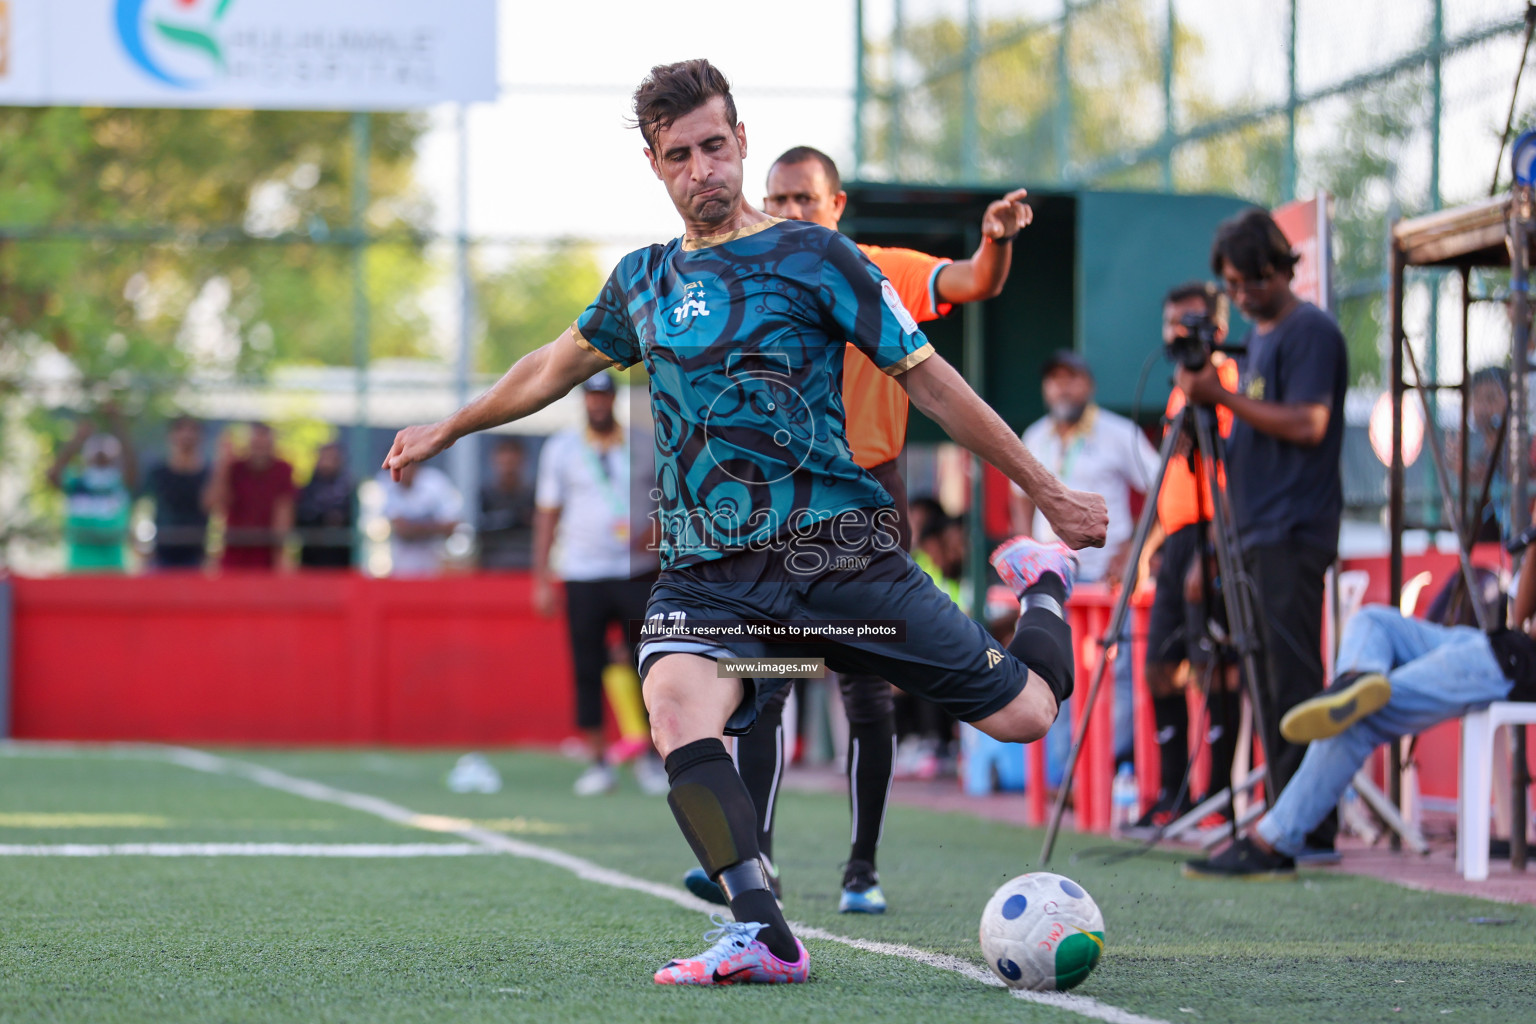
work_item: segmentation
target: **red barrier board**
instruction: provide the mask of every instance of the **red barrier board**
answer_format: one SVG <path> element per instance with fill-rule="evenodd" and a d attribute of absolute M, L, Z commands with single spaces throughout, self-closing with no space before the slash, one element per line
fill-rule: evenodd
<path fill-rule="evenodd" d="M 573 732 L 569 652 L 563 620 L 540 619 L 531 608 L 529 579 L 522 574 L 453 577 L 434 580 L 376 580 L 347 574 L 173 576 L 14 579 L 13 734 L 19 738 L 196 742 L 490 745 L 557 742 Z"/>

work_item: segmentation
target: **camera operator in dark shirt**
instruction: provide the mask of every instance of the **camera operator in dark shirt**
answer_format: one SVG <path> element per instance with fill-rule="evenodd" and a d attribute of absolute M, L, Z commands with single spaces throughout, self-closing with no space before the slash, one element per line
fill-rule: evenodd
<path fill-rule="evenodd" d="M 1296 296 L 1290 286 L 1297 257 L 1269 213 L 1254 208 L 1221 224 L 1212 247 L 1212 266 L 1232 299 L 1255 326 L 1246 338 L 1238 394 L 1223 389 L 1212 365 L 1196 372 L 1180 367 L 1176 381 L 1191 401 L 1227 407 L 1236 419 L 1228 446 L 1228 490 L 1264 644 L 1266 757 L 1282 792 L 1299 764 L 1305 748 L 1285 742 L 1278 733 L 1279 720 L 1290 708 L 1322 691 L 1321 633 L 1325 573 L 1336 557 L 1342 509 L 1341 458 L 1348 356 L 1343 335 L 1330 315 Z M 1309 836 L 1309 846 L 1319 852 L 1332 850 L 1337 820 L 1331 816 Z"/>

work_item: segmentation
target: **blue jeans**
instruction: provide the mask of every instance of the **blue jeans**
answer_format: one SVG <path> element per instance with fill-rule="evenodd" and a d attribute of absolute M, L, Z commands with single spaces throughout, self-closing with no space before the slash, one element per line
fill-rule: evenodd
<path fill-rule="evenodd" d="M 1294 856 L 1303 848 L 1305 836 L 1335 807 L 1356 773 L 1377 746 L 1426 729 L 1508 696 L 1512 683 L 1503 675 L 1485 634 L 1473 627 L 1448 627 L 1408 617 L 1385 605 L 1362 608 L 1343 632 L 1336 671 L 1378 672 L 1389 677 L 1392 695 L 1385 706 L 1334 737 L 1310 744 L 1298 769 L 1278 799 L 1256 826 L 1259 835 L 1280 852 Z"/>

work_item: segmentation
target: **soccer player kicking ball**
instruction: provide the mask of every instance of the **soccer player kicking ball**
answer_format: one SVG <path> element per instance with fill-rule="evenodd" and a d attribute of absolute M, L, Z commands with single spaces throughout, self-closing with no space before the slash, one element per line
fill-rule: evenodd
<path fill-rule="evenodd" d="M 896 735 L 890 683 L 873 674 L 840 674 L 837 681 L 849 726 L 847 769 L 852 822 L 850 851 L 843 875 L 839 912 L 884 914 L 887 905 L 875 865 L 893 773 Z M 987 206 L 980 223 L 981 241 L 971 257 L 957 262 L 909 249 L 857 246 L 893 285 L 904 308 L 918 324 L 945 316 L 954 305 L 997 297 L 1009 277 L 1013 238 L 1032 221 L 1032 209 L 1023 203 L 1027 190 L 1017 188 Z M 908 425 L 908 398 L 898 379 L 883 372 L 854 344 L 845 346 L 842 394 L 849 447 L 855 464 L 868 471 L 894 500 L 895 528 L 905 550 L 911 550 L 905 483 L 898 464 Z M 772 216 L 813 222 L 836 231 L 848 201 L 834 160 L 815 148 L 799 145 L 780 155 L 768 171 L 764 209 Z M 776 796 L 783 771 L 782 716 L 789 688 L 780 689 L 761 709 L 753 730 L 739 740 L 735 759 L 756 807 L 760 852 L 772 886 L 779 892 L 779 875 L 773 863 L 773 827 Z M 688 889 L 709 902 L 725 903 L 724 893 L 699 867 L 684 876 Z"/>
<path fill-rule="evenodd" d="M 683 219 L 684 237 L 626 255 L 594 302 L 560 338 L 518 361 L 489 391 L 443 421 L 400 431 L 384 464 L 392 473 L 437 454 L 461 436 L 529 415 L 559 398 L 602 367 L 644 364 L 650 375 L 663 569 L 647 608 L 648 635 L 637 651 L 653 735 L 671 781 L 668 803 L 702 867 L 726 892 L 733 917 L 706 936 L 713 944 L 697 956 L 670 961 L 654 975 L 658 984 L 784 983 L 808 979 L 808 954 L 786 925 L 759 860 L 753 803 L 722 741 L 746 730 L 782 680 L 721 677 L 716 662 L 727 658 L 824 657 L 834 670 L 881 675 L 1001 740 L 1028 742 L 1043 736 L 1072 687 L 1072 637 L 1061 613 L 1076 573 L 1069 547 L 1016 539 L 996 551 L 992 562 L 1023 599 L 1024 614 L 1006 651 L 950 601 L 906 555 L 890 527 L 892 497 L 849 456 L 840 390 L 844 343 L 851 342 L 905 387 L 912 401 L 960 443 L 992 462 L 1024 489 L 1068 545 L 1102 545 L 1108 518 L 1101 496 L 1069 490 L 1033 460 L 1007 426 L 932 349 L 879 271 L 846 238 L 819 225 L 768 218 L 741 198 L 746 139 L 725 77 L 704 59 L 653 68 L 633 99 L 647 159 Z M 809 623 L 894 619 L 907 627 L 901 644 L 841 636 L 774 645 L 723 631 L 732 624 L 774 622 L 802 632 Z"/>

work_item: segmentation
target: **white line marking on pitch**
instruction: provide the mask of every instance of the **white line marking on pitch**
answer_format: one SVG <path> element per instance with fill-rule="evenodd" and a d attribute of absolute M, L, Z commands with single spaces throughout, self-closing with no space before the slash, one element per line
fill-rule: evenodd
<path fill-rule="evenodd" d="M 456 835 L 494 851 L 541 862 L 566 870 L 584 880 L 649 895 L 694 912 L 715 913 L 721 909 L 678 889 L 609 869 L 583 858 L 516 839 L 478 827 L 441 828 L 441 817 L 418 814 L 404 807 L 376 797 L 353 793 L 260 766 L 189 748 L 133 744 L 118 747 L 122 752 L 161 759 L 198 771 L 245 778 L 261 785 L 316 801 L 340 805 L 404 825 L 421 828 L 424 822 L 447 834 Z M 982 967 L 962 959 L 909 946 L 848 937 L 796 922 L 789 922 L 792 930 L 804 937 L 833 942 L 864 951 L 890 955 L 956 973 L 988 986 L 1003 987 L 1002 982 Z M 1088 997 L 1070 993 L 1009 990 L 1014 997 L 1113 1024 L 1169 1024 L 1159 1019 L 1139 1015 Z M 0 744 L 0 753 L 47 749 L 45 744 Z M 83 754 L 93 748 L 79 746 Z"/>
<path fill-rule="evenodd" d="M 267 843 L 146 843 L 90 844 L 69 843 L 65 844 L 0 844 L 0 856 L 102 857 L 113 856 L 186 857 L 244 856 L 251 857 L 390 858 L 453 857 L 494 854 L 498 852 L 478 843 L 321 844 Z"/>

